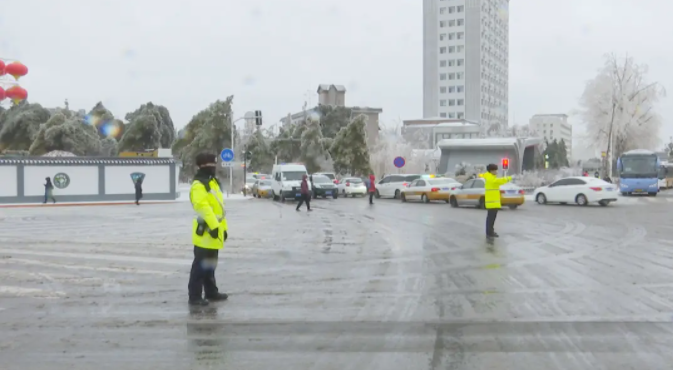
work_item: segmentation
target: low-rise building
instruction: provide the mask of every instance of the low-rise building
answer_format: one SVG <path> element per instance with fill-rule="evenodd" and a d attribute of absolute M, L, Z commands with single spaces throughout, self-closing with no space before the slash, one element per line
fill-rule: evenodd
<path fill-rule="evenodd" d="M 427 149 L 436 148 L 438 142 L 445 139 L 476 139 L 481 137 L 481 129 L 477 123 L 465 120 L 458 120 L 442 118 L 427 118 L 425 119 L 416 119 L 403 121 L 402 134 L 405 140 L 415 147 L 420 149 L 427 148 Z"/>
<path fill-rule="evenodd" d="M 364 107 L 360 106 L 346 107 L 345 102 L 345 96 L 346 90 L 344 86 L 338 85 L 320 84 L 317 90 L 319 98 L 319 105 L 327 105 L 337 107 L 344 107 L 350 109 L 351 113 L 350 120 L 360 115 L 364 115 L 367 118 L 366 131 L 368 141 L 370 144 L 376 142 L 378 139 L 380 129 L 379 122 L 379 117 L 382 112 L 382 108 Z M 287 116 L 280 119 L 281 126 L 285 126 L 289 124 L 295 124 L 301 122 L 310 117 L 320 117 L 320 112 L 319 107 L 314 107 L 305 109 L 301 111 Z"/>

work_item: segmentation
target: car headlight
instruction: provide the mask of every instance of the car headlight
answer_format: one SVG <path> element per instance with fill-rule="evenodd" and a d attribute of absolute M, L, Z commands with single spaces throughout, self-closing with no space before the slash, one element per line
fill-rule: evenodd
<path fill-rule="evenodd" d="M 624 187 L 622 188 L 627 187 L 627 185 L 623 183 L 619 185 L 621 186 L 619 187 Z"/>
<path fill-rule="evenodd" d="M 649 185 L 649 187 L 657 187 L 658 185 L 658 183 L 654 183 L 654 184 Z"/>

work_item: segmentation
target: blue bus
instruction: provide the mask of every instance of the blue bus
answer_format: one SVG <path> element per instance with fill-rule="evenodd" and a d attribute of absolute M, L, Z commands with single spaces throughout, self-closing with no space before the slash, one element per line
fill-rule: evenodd
<path fill-rule="evenodd" d="M 651 196 L 656 196 L 659 191 L 658 177 L 659 177 L 660 160 L 655 152 L 647 150 L 638 149 L 623 153 L 617 160 L 617 168 L 619 176 L 620 188 L 621 195 L 642 194 L 647 194 Z"/>

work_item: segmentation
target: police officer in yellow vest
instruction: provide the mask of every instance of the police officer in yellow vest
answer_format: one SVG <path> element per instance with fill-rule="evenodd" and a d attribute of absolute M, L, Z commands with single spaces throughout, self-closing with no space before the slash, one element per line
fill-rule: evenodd
<path fill-rule="evenodd" d="M 215 270 L 217 266 L 219 250 L 223 248 L 224 244 L 228 237 L 228 227 L 225 215 L 224 201 L 219 182 L 215 176 L 216 172 L 216 155 L 207 153 L 202 153 L 196 156 L 196 163 L 199 168 L 194 178 L 190 191 L 190 200 L 196 215 L 193 221 L 192 230 L 192 239 L 194 247 L 194 258 L 191 270 L 188 288 L 190 305 L 204 306 L 209 304 L 209 301 L 222 301 L 228 298 L 227 294 L 219 292 L 215 278 Z M 205 299 L 202 297 L 205 290 Z"/>
<path fill-rule="evenodd" d="M 485 206 L 487 210 L 486 229 L 486 237 L 492 238 L 500 236 L 494 231 L 494 225 L 497 215 L 498 210 L 501 208 L 500 197 L 500 186 L 511 181 L 513 177 L 505 177 L 497 178 L 498 166 L 494 164 L 490 164 L 486 167 L 488 172 L 478 175 L 485 180 Z"/>

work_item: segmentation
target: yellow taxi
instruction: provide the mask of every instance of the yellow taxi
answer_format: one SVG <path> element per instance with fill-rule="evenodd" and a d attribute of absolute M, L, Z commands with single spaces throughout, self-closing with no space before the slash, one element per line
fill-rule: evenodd
<path fill-rule="evenodd" d="M 459 188 L 461 185 L 456 179 L 442 177 L 438 178 L 426 176 L 413 181 L 406 187 L 401 190 L 400 198 L 403 202 L 420 200 L 425 203 L 429 203 L 431 201 L 444 201 L 449 204 L 451 192 Z"/>
<path fill-rule="evenodd" d="M 253 185 L 251 190 L 253 197 L 262 198 L 266 198 L 270 197 L 271 193 L 271 188 L 272 184 L 271 180 L 267 179 L 256 180 Z"/>
<path fill-rule="evenodd" d="M 483 178 L 470 179 L 458 189 L 452 192 L 450 199 L 450 203 L 452 207 L 469 206 L 474 206 L 481 209 L 485 208 L 485 182 Z M 501 199 L 500 202 L 503 207 L 507 206 L 511 209 L 515 209 L 524 204 L 525 200 L 524 195 L 524 191 L 517 185 L 510 183 L 500 186 Z"/>

